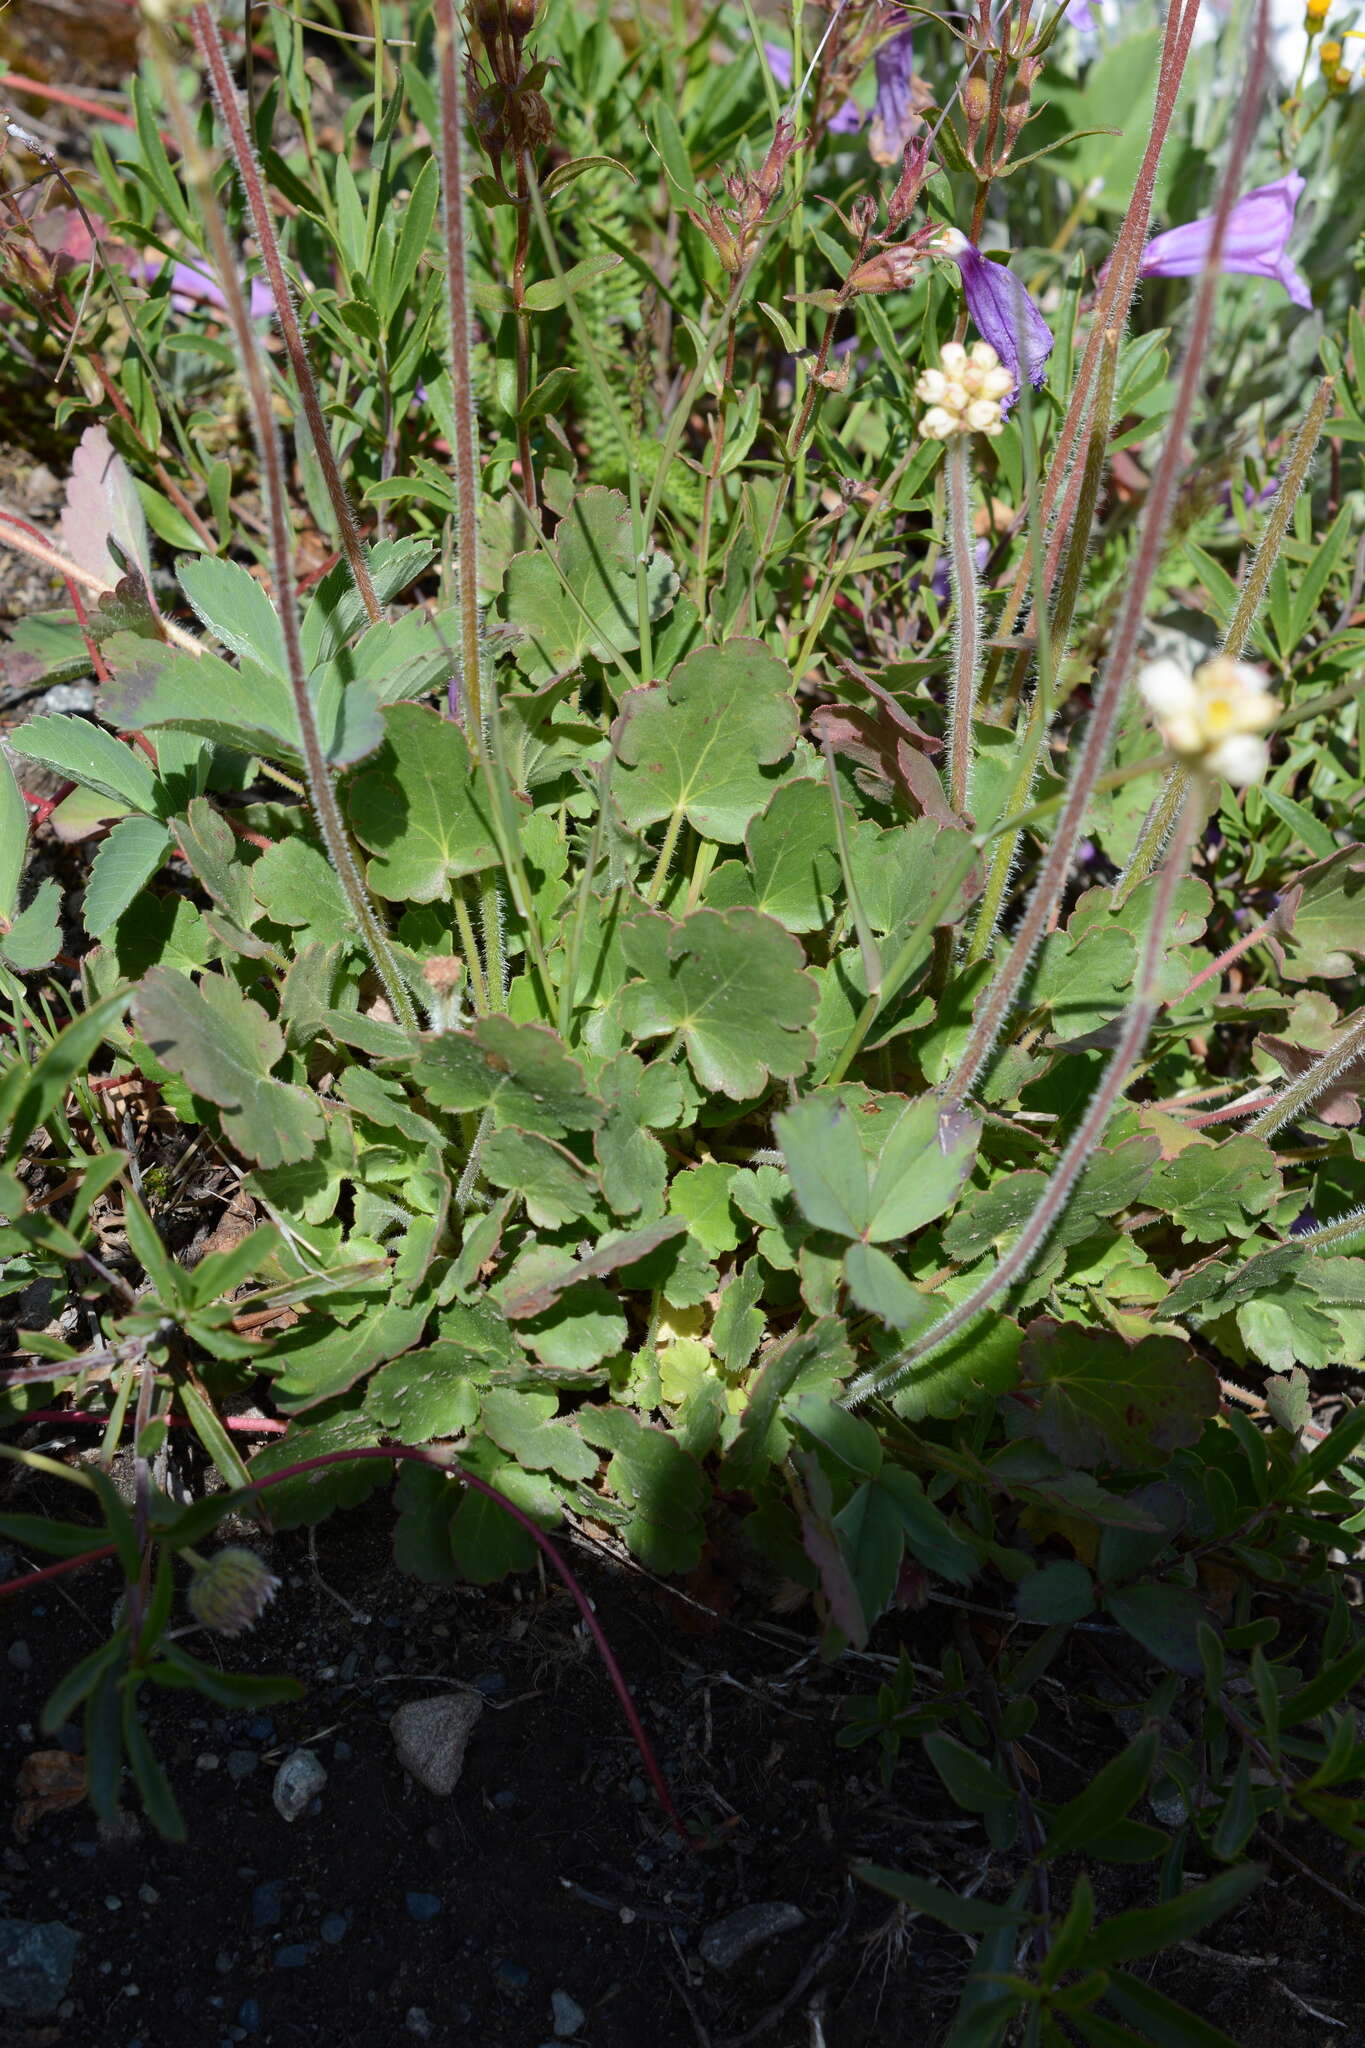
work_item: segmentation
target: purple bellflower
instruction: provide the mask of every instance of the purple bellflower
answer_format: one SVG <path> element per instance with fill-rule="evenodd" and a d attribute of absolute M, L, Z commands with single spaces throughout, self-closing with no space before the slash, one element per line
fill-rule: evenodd
<path fill-rule="evenodd" d="M 957 229 L 945 229 L 936 241 L 935 252 L 953 259 L 960 270 L 969 313 L 983 339 L 990 343 L 1018 386 L 1025 374 L 1035 389 L 1041 385 L 1054 343 L 1053 335 L 1023 284 L 1006 267 L 988 260 Z"/>
<path fill-rule="evenodd" d="M 793 80 L 791 51 L 773 42 L 765 41 L 763 47 L 770 71 L 777 85 L 784 91 L 790 90 Z M 862 109 L 850 98 L 837 110 L 827 123 L 830 134 L 856 133 L 862 128 L 865 117 Z"/>
<path fill-rule="evenodd" d="M 916 101 L 913 84 L 913 34 L 906 26 L 877 48 L 874 60 L 876 95 L 871 117 L 870 149 L 874 162 L 885 165 L 900 163 L 906 146 L 921 124 L 921 113 Z"/>
<path fill-rule="evenodd" d="M 1221 273 L 1264 277 L 1280 283 L 1294 304 L 1307 310 L 1312 304 L 1308 283 L 1287 253 L 1287 244 L 1293 228 L 1295 209 L 1306 181 L 1292 170 L 1280 179 L 1246 193 L 1233 205 L 1228 219 L 1219 266 Z M 1212 240 L 1214 220 L 1209 216 L 1163 232 L 1148 242 L 1141 261 L 1141 276 L 1194 277 L 1204 270 Z"/>

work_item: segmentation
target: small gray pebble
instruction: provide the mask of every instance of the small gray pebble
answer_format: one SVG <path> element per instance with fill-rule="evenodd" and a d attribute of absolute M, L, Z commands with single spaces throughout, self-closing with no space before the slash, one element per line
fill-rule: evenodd
<path fill-rule="evenodd" d="M 585 2024 L 586 2016 L 582 2008 L 569 1993 L 560 1988 L 551 1992 L 551 2005 L 553 2032 L 561 2039 L 577 2035 Z"/>
<path fill-rule="evenodd" d="M 17 1640 L 10 1644 L 7 1653 L 7 1661 L 14 1670 L 21 1673 L 28 1672 L 32 1667 L 32 1653 L 26 1641 Z"/>
<path fill-rule="evenodd" d="M 335 1761 L 339 1763 L 349 1762 L 352 1758 L 354 1753 L 351 1745 L 342 1738 L 333 1745 L 333 1756 Z"/>
<path fill-rule="evenodd" d="M 699 1947 L 703 1959 L 718 1971 L 727 1971 L 755 1948 L 781 1935 L 794 1931 L 805 1923 L 805 1914 L 795 1905 L 779 1902 L 759 1902 L 740 1908 L 710 1925 L 701 1936 Z"/>
<path fill-rule="evenodd" d="M 496 1987 L 501 1992 L 510 1996 L 522 1996 L 530 1988 L 531 1976 L 529 1968 L 516 1962 L 504 1961 L 498 1964 L 494 1974 Z"/>
<path fill-rule="evenodd" d="M 338 1913 L 330 1913 L 321 1920 L 319 1930 L 322 1940 L 330 1945 L 339 1944 L 345 1937 L 349 1924 L 345 1915 Z"/>
<path fill-rule="evenodd" d="M 327 1783 L 327 1772 L 314 1751 L 300 1747 L 289 1754 L 279 1767 L 272 1788 L 272 1801 L 281 1818 L 290 1824 L 306 1811 Z"/>
<path fill-rule="evenodd" d="M 400 1763 L 419 1784 L 438 1797 L 449 1797 L 461 1777 L 469 1736 L 483 1709 L 483 1699 L 477 1695 L 455 1694 L 410 1701 L 396 1711 L 389 1723 Z"/>
<path fill-rule="evenodd" d="M 283 1946 L 275 1952 L 274 1964 L 277 1969 L 292 1969 L 304 1967 L 311 1962 L 316 1952 L 316 1945 L 311 1943 L 300 1943 Z"/>
<path fill-rule="evenodd" d="M 417 2038 L 426 2040 L 434 2037 L 432 2024 L 425 2010 L 420 2007 L 414 2006 L 409 2008 L 405 2016 L 405 2029 Z"/>
<path fill-rule="evenodd" d="M 470 1683 L 487 1697 L 498 1696 L 508 1689 L 508 1680 L 502 1672 L 490 1671 L 474 1675 Z"/>
<path fill-rule="evenodd" d="M 442 1901 L 438 1895 L 430 1893 L 410 1890 L 405 1895 L 405 1905 L 410 1918 L 418 1922 L 427 1922 L 439 1917 L 442 1910 Z"/>
<path fill-rule="evenodd" d="M 284 1880 L 272 1879 L 259 1883 L 252 1892 L 251 1905 L 252 1924 L 255 1929 L 264 1930 L 280 1925 L 283 1917 Z"/>
<path fill-rule="evenodd" d="M 249 1749 L 234 1749 L 229 1751 L 226 1760 L 226 1767 L 229 1778 L 234 1782 L 241 1782 L 254 1773 L 258 1766 L 259 1760 L 257 1753 Z"/>

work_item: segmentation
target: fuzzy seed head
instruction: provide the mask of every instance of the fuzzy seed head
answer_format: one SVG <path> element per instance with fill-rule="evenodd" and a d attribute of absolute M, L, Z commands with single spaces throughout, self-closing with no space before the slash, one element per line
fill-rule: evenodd
<path fill-rule="evenodd" d="M 1167 748 L 1183 759 L 1198 763 L 1238 787 L 1261 780 L 1268 763 L 1268 747 L 1262 736 L 1278 716 L 1279 706 L 1267 690 L 1264 672 L 1250 664 L 1221 655 L 1198 667 L 1191 676 L 1170 659 L 1150 663 L 1139 676 L 1139 691 Z"/>
<path fill-rule="evenodd" d="M 280 1582 L 258 1555 L 242 1546 L 222 1549 L 197 1570 L 186 1597 L 192 1614 L 202 1625 L 224 1635 L 238 1635 L 258 1621 L 279 1588 Z"/>

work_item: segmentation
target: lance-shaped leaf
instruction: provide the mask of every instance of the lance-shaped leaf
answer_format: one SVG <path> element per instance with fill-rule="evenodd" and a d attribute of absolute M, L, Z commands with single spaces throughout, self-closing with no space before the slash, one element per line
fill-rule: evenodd
<path fill-rule="evenodd" d="M 602 1122 L 606 1108 L 588 1089 L 582 1067 L 551 1028 L 501 1015 L 480 1020 L 470 1031 L 448 1032 L 426 1039 L 410 1073 L 433 1104 L 462 1112 L 492 1109 L 496 1122 L 558 1139 L 570 1130 L 594 1129 Z"/>
<path fill-rule="evenodd" d="M 133 1002 L 136 1029 L 163 1067 L 185 1080 L 194 1092 L 222 1108 L 225 1134 L 242 1153 L 269 1168 L 308 1157 L 322 1138 L 325 1126 L 322 1110 L 308 1090 L 274 1079 L 270 1071 L 285 1052 L 281 1029 L 225 975 L 205 975 L 198 986 L 180 974 L 157 966 L 146 976 Z"/>
<path fill-rule="evenodd" d="M 800 945 L 778 923 L 760 913 L 741 910 L 724 913 L 700 911 L 678 923 L 646 911 L 626 921 L 621 932 L 627 959 L 639 978 L 624 989 L 619 1004 L 626 1029 L 638 1040 L 679 1032 L 695 1075 L 703 1087 L 743 1101 L 760 1093 L 770 1078 L 792 1079 L 807 1067 L 815 1044 L 808 1028 L 818 1002 L 818 986 L 805 971 Z"/>
<path fill-rule="evenodd" d="M 734 640 L 721 647 L 700 648 L 674 671 L 667 684 L 628 692 L 613 732 L 618 764 L 612 791 L 627 825 L 637 829 L 680 816 L 706 837 L 727 843 L 741 842 L 750 821 L 772 795 L 774 776 L 764 772 L 790 755 L 799 723 L 788 670 L 756 641 Z"/>
<path fill-rule="evenodd" d="M 386 737 L 382 751 L 352 780 L 346 802 L 356 835 L 372 856 L 367 869 L 371 886 L 387 900 L 428 903 L 445 894 L 450 881 L 498 864 L 497 846 L 469 750 L 457 725 L 425 707 L 407 703 L 389 708 L 383 716 Z"/>

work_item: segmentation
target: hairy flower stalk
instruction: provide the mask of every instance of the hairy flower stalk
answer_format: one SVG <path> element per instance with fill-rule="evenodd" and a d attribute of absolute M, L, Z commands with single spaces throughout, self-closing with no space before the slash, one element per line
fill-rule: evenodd
<path fill-rule="evenodd" d="M 916 1342 L 888 1362 L 860 1376 L 844 1391 L 843 1405 L 853 1407 L 873 1395 L 889 1393 L 915 1366 L 963 1331 L 1007 1289 L 1026 1274 L 1064 1212 L 1069 1195 L 1104 1132 L 1141 1055 L 1160 1004 L 1159 979 L 1176 892 L 1186 871 L 1190 849 L 1205 813 L 1206 785 L 1199 774 L 1192 781 L 1167 861 L 1161 870 L 1136 972 L 1136 997 L 1125 1016 L 1114 1054 L 1080 1124 L 1057 1165 L 1035 1209 L 1016 1240 L 987 1279 Z"/>
<path fill-rule="evenodd" d="M 1006 813 L 1024 808 L 1029 802 L 1044 748 L 1048 726 L 1056 706 L 1054 681 L 1064 661 L 1106 466 L 1118 354 L 1118 334 L 1111 330 L 1104 338 L 1098 387 L 1062 581 L 1048 620 L 1046 664 L 1041 663 Z M 970 966 L 989 955 L 1019 849 L 1019 832 L 1004 835 L 993 853 L 965 962 Z M 1027 652 L 1020 655 L 1015 672 L 1015 690 L 1021 690 L 1034 656 Z"/>
<path fill-rule="evenodd" d="M 301 647 L 283 450 L 271 406 L 267 369 L 239 278 L 225 222 L 214 187 L 213 166 L 201 146 L 182 97 L 176 73 L 176 52 L 160 14 L 144 7 L 150 53 L 177 140 L 187 180 L 194 191 L 225 300 L 247 394 L 260 461 L 273 582 L 310 801 L 328 856 L 346 893 L 360 933 L 395 1018 L 405 1029 L 416 1029 L 417 1017 L 343 820 L 318 730 Z"/>
<path fill-rule="evenodd" d="M 483 654 L 478 585 L 479 475 L 471 357 L 471 302 L 468 279 L 466 222 L 462 164 L 463 97 L 460 84 L 454 0 L 436 0 L 435 15 L 441 106 L 441 172 L 450 337 L 450 372 L 456 440 L 453 452 L 456 493 L 457 563 L 462 682 L 466 736 L 473 752 L 481 752 L 484 742 L 482 691 Z"/>
<path fill-rule="evenodd" d="M 1097 304 L 1093 323 L 1075 375 L 1071 396 L 1049 463 L 1040 498 L 1038 531 L 1049 531 L 1070 476 L 1074 456 L 1091 415 L 1092 394 L 1105 333 L 1125 327 L 1138 279 L 1138 266 L 1146 243 L 1157 176 L 1188 57 L 1201 0 L 1175 0 L 1168 11 L 1149 139 Z M 1033 572 L 1031 546 L 1025 548 L 996 629 L 997 637 L 1010 635 L 1031 592 Z M 1054 557 L 1048 567 L 1048 589 L 1057 570 Z"/>
<path fill-rule="evenodd" d="M 1161 453 L 1152 478 L 1124 602 L 1096 688 L 1094 701 L 1057 829 L 1010 950 L 977 1011 L 968 1044 L 948 1087 L 952 1096 L 964 1101 L 981 1073 L 1012 1010 L 1036 950 L 1061 899 L 1095 783 L 1105 763 L 1143 624 L 1146 599 L 1162 555 L 1167 523 L 1185 463 L 1184 445 L 1211 333 L 1219 276 L 1217 266 L 1223 231 L 1258 121 L 1268 46 L 1268 13 L 1266 0 L 1257 9 L 1254 45 L 1226 164 L 1207 267 L 1201 277 L 1193 309 L 1187 347 Z"/>
<path fill-rule="evenodd" d="M 949 546 L 954 602 L 954 663 L 948 732 L 948 804 L 958 817 L 969 818 L 971 801 L 972 727 L 976 696 L 981 638 L 978 588 L 971 510 L 971 483 L 968 435 L 960 434 L 949 442 L 946 466 Z"/>
<path fill-rule="evenodd" d="M 383 617 L 363 544 L 336 459 L 281 258 L 265 184 L 211 8 L 202 0 L 191 10 L 191 26 L 228 139 L 230 150 L 249 206 L 280 329 L 309 432 L 337 524 L 341 546 L 359 594 L 372 623 Z"/>
<path fill-rule="evenodd" d="M 1289 461 L 1274 498 L 1265 532 L 1244 579 L 1220 652 L 1235 660 L 1242 656 L 1261 606 L 1296 503 L 1307 477 L 1332 402 L 1336 380 L 1329 375 L 1322 380 L 1297 435 Z M 1185 786 L 1186 770 L 1177 764 L 1148 814 L 1124 871 L 1114 888 L 1112 902 L 1117 909 L 1147 879 L 1167 838 Z"/>

